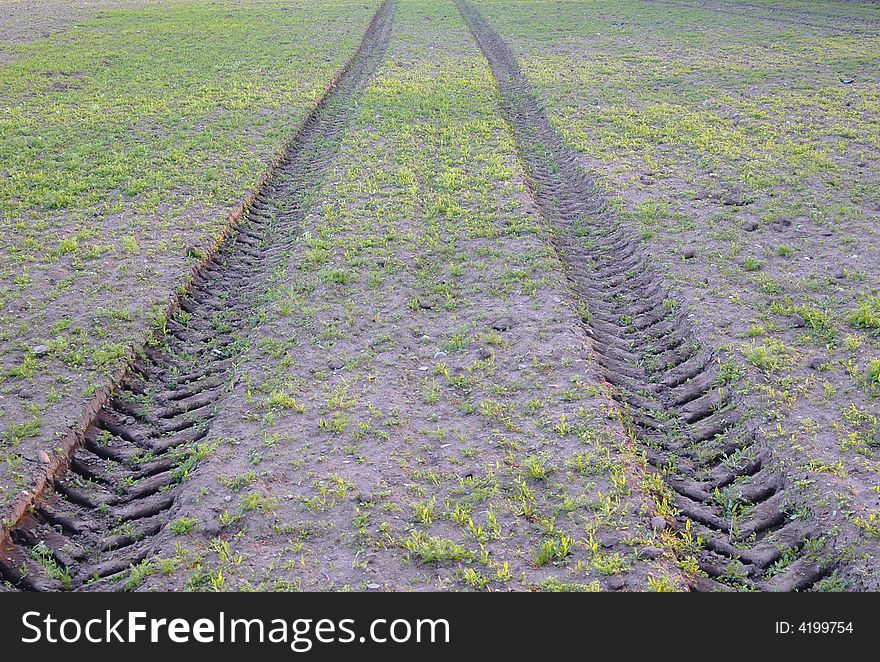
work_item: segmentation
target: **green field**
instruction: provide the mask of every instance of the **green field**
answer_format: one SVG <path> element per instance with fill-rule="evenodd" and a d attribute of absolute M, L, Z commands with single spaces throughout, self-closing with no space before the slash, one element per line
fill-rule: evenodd
<path fill-rule="evenodd" d="M 78 411 L 149 328 L 157 314 L 162 313 L 185 275 L 227 223 L 227 214 L 254 187 L 357 44 L 374 8 L 363 2 L 292 3 L 288 2 L 168 2 L 153 6 L 105 10 L 46 40 L 4 48 L 14 59 L 0 68 L 0 304 L 0 426 L 4 441 L 0 500 L 6 501 L 28 482 L 28 463 L 34 456 L 18 444 L 25 437 L 40 437 L 45 448 L 57 431 L 78 418 Z"/>
<path fill-rule="evenodd" d="M 10 8 L 0 28 L 0 204 L 0 502 L 9 540 L 0 535 L 0 579 L 9 587 L 48 590 L 123 587 L 127 590 L 864 591 L 880 588 L 880 407 L 880 12 L 876 3 L 742 0 L 301 0 L 105 0 L 88 10 L 57 0 L 40 14 L 21 0 L 0 0 Z M 99 559 L 72 558 L 39 537 L 67 505 L 106 540 Z M 111 391 L 102 415 L 80 423 L 84 408 L 103 388 Z M 231 231 L 230 213 L 252 192 L 259 194 Z M 83 425 L 84 442 L 61 450 L 63 436 Z M 47 470 L 57 482 L 35 498 L 30 493 Z M 155 475 L 139 468 L 167 461 Z"/>

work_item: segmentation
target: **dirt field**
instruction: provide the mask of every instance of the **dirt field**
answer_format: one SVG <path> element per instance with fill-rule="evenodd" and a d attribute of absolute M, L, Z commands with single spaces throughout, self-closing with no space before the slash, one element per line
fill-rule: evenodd
<path fill-rule="evenodd" d="M 14 47 L 15 61 L 0 68 L 0 126 L 4 145 L 0 153 L 0 428 L 0 503 L 7 504 L 23 489 L 29 489 L 40 466 L 38 451 L 53 452 L 68 427 L 78 422 L 86 405 L 161 317 L 189 269 L 199 262 L 227 223 L 228 215 L 258 181 L 357 44 L 374 8 L 367 3 L 346 1 L 314 7 L 311 3 L 263 2 L 192 2 L 111 4 L 89 3 L 101 11 L 88 20 L 76 7 L 47 12 L 46 30 L 67 15 L 81 17 L 50 39 Z M 42 14 L 17 5 L 14 14 L 4 13 L 4 30 L 18 30 L 13 15 L 35 22 Z"/>
<path fill-rule="evenodd" d="M 772 10 L 753 3 L 605 3 L 590 5 L 524 2 L 511 5 L 482 1 L 478 5 L 510 41 L 554 126 L 605 179 L 604 185 L 675 287 L 675 299 L 696 314 L 699 340 L 729 353 L 730 369 L 747 377 L 739 388 L 780 463 L 787 464 L 792 486 L 803 493 L 824 530 L 839 529 L 844 553 L 855 555 L 852 581 L 877 585 L 876 524 L 880 502 L 878 395 L 880 391 L 877 221 L 880 216 L 878 69 L 880 21 L 876 5 L 856 3 L 773 3 Z"/>
<path fill-rule="evenodd" d="M 240 48 L 253 58 L 179 57 L 194 47 L 176 38 L 197 26 L 211 34 L 236 29 L 255 12 L 284 21 L 288 3 L 177 3 L 104 14 L 47 40 L 18 47 L 0 75 L 0 94 L 25 105 L 0 117 L 15 133 L 0 152 L 4 265 L 2 298 L 4 499 L 12 514 L 0 569 L 6 587 L 33 590 L 239 590 L 858 591 L 878 589 L 880 329 L 879 241 L 880 17 L 873 3 L 849 2 L 389 0 L 383 3 L 303 3 L 289 20 L 305 41 L 291 40 L 274 24 Z M 112 76 L 84 66 L 129 33 L 131 21 L 169 39 L 161 77 L 181 76 L 170 88 L 143 70 L 147 50 L 129 43 Z M 60 99 L 55 115 L 85 108 L 103 90 L 101 114 L 134 97 L 136 109 L 84 128 L 38 131 L 47 97 Z M 215 254 L 209 250 L 232 204 L 255 185 L 274 149 L 286 153 Z M 119 365 L 127 366 L 97 414 L 87 419 L 69 454 L 52 446 Z M 106 161 L 95 148 L 109 130 L 118 141 L 120 176 L 85 174 Z M 158 312 L 193 265 L 197 272 L 170 318 Z M 216 127 L 204 142 L 194 139 L 187 122 Z M 52 479 L 36 500 L 26 495 L 46 474 Z M 315 111 L 306 109 L 342 71 Z M 343 31 L 353 11 L 361 22 Z"/>
<path fill-rule="evenodd" d="M 150 5 L 171 4 L 160 0 L 1 0 L 0 5 L 0 43 L 7 45 L 19 45 L 46 38 L 78 21 L 90 18 L 104 10 L 144 7 Z"/>

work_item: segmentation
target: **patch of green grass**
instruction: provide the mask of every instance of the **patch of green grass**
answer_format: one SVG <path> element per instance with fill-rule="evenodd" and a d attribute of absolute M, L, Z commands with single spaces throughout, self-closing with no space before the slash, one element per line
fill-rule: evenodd
<path fill-rule="evenodd" d="M 124 581 L 123 588 L 125 592 L 133 591 L 141 585 L 144 581 L 158 570 L 157 564 L 152 559 L 147 559 L 132 567 Z"/>
<path fill-rule="evenodd" d="M 551 577 L 540 583 L 540 588 L 545 591 L 552 592 L 600 592 L 601 588 L 598 581 L 594 581 L 588 584 L 572 583 L 565 583 L 555 577 Z"/>
<path fill-rule="evenodd" d="M 248 471 L 241 474 L 233 476 L 222 476 L 218 477 L 218 481 L 224 486 L 235 491 L 240 491 L 245 487 L 254 483 L 257 479 L 257 475 L 255 471 Z"/>
<path fill-rule="evenodd" d="M 359 29 L 347 33 L 313 28 L 316 24 L 331 26 L 338 19 L 365 25 L 373 8 L 358 2 L 296 3 L 296 11 L 288 11 L 284 2 L 196 2 L 166 7 L 105 10 L 100 18 L 84 19 L 59 36 L 17 49 L 16 61 L 0 69 L 0 87 L 12 107 L 0 119 L 6 147 L 0 154 L 0 170 L 9 173 L 0 180 L 0 198 L 15 202 L 4 210 L 13 218 L 27 210 L 77 210 L 99 205 L 108 208 L 127 198 L 154 211 L 159 201 L 187 186 L 192 200 L 227 203 L 262 171 L 263 162 L 277 147 L 359 37 Z M 57 251 L 64 255 L 80 248 L 76 237 L 62 239 Z M 258 149 L 242 150 L 241 128 L 247 127 Z M 293 105 L 295 112 L 261 113 L 260 109 L 289 110 Z M 328 43 L 335 44 L 334 56 L 325 58 Z M 223 166 L 217 164 L 217 154 L 224 155 Z"/>
<path fill-rule="evenodd" d="M 790 364 L 794 355 L 794 351 L 779 340 L 769 338 L 760 343 L 753 343 L 744 349 L 744 353 L 746 361 L 766 373 L 774 373 L 780 368 Z"/>
<path fill-rule="evenodd" d="M 856 517 L 854 521 L 856 525 L 864 531 L 868 535 L 875 538 L 880 538 L 880 511 L 873 511 L 857 517 Z"/>
<path fill-rule="evenodd" d="M 818 592 L 845 592 L 850 590 L 850 584 L 846 581 L 842 579 L 837 571 L 831 574 L 831 575 L 820 580 L 815 585 L 815 590 Z"/>
<path fill-rule="evenodd" d="M 880 328 L 880 295 L 866 297 L 859 303 L 857 307 L 850 312 L 847 317 L 847 321 L 853 326 L 859 328 Z"/>
<path fill-rule="evenodd" d="M 184 535 L 194 530 L 198 523 L 198 519 L 194 517 L 189 517 L 183 516 L 173 521 L 169 526 L 172 533 L 177 536 Z"/>
<path fill-rule="evenodd" d="M 62 567 L 56 560 L 52 552 L 44 542 L 40 541 L 30 549 L 30 555 L 43 569 L 49 577 L 58 581 L 63 585 L 66 590 L 69 590 L 71 586 L 71 577 L 69 569 Z"/>
<path fill-rule="evenodd" d="M 629 561 L 618 553 L 612 553 L 608 554 L 602 553 L 594 553 L 590 560 L 591 565 L 599 572 L 604 575 L 614 575 L 626 571 L 630 566 Z"/>
<path fill-rule="evenodd" d="M 37 436 L 40 432 L 42 425 L 41 419 L 35 418 L 20 424 L 10 424 L 4 432 L 2 439 L 4 444 L 8 447 L 13 447 L 18 445 L 25 439 Z"/>
<path fill-rule="evenodd" d="M 295 396 L 282 390 L 273 390 L 266 398 L 264 402 L 265 406 L 270 409 L 288 409 L 300 413 L 304 413 L 305 407 L 298 402 Z"/>
<path fill-rule="evenodd" d="M 575 541 L 570 537 L 560 532 L 559 534 L 544 540 L 539 547 L 535 560 L 536 565 L 543 566 L 552 563 L 558 565 L 563 564 L 568 556 L 571 555 L 575 545 Z"/>
<path fill-rule="evenodd" d="M 404 540 L 404 548 L 426 563 L 440 563 L 453 561 L 470 562 L 474 559 L 473 553 L 461 545 L 445 538 L 427 535 L 417 531 L 413 531 L 408 539 Z"/>
<path fill-rule="evenodd" d="M 266 513 L 275 509 L 278 507 L 279 501 L 276 497 L 271 497 L 259 492 L 253 492 L 242 496 L 240 506 L 242 512 L 248 512 L 257 510 L 263 513 Z"/>
<path fill-rule="evenodd" d="M 37 20 L 33 41 L 1 47 L 13 58 L 0 64 L 0 308 L 0 342 L 3 346 L 0 385 L 5 395 L 17 379 L 32 396 L 0 398 L 1 427 L 25 422 L 28 399 L 44 410 L 44 419 L 59 421 L 106 384 L 106 377 L 153 326 L 165 328 L 163 310 L 193 262 L 203 255 L 245 192 L 252 190 L 359 42 L 378 3 L 340 0 L 316 3 L 303 0 L 196 0 L 170 3 L 115 3 L 113 8 L 94 6 L 53 35 L 41 38 Z M 0 503 L 15 495 L 18 479 L 0 463 Z M 29 457 L 47 439 L 26 443 Z M 20 305 L 23 312 L 10 318 L 5 312 Z M 48 352 L 31 353 L 38 345 L 47 345 Z"/>
<path fill-rule="evenodd" d="M 880 359 L 874 359 L 868 364 L 867 371 L 867 376 L 869 383 L 876 384 L 880 383 Z"/>
<path fill-rule="evenodd" d="M 745 271 L 750 272 L 758 271 L 763 267 L 763 263 L 753 258 L 749 257 L 742 262 L 742 267 Z"/>
<path fill-rule="evenodd" d="M 808 328 L 814 332 L 818 336 L 827 340 L 833 339 L 836 335 L 833 321 L 831 316 L 828 311 L 812 306 L 804 305 L 797 308 L 798 312 L 803 318 L 806 323 Z"/>
<path fill-rule="evenodd" d="M 648 590 L 652 592 L 677 592 L 680 590 L 677 585 L 675 579 L 665 574 L 659 577 L 649 576 L 648 581 Z"/>

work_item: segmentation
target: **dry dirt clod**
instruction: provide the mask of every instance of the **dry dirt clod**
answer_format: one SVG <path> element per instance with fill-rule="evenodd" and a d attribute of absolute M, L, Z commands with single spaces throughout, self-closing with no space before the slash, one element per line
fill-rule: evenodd
<path fill-rule="evenodd" d="M 219 521 L 210 521 L 205 524 L 202 528 L 202 532 L 205 536 L 209 538 L 213 538 L 219 535 L 222 530 L 222 526 Z"/>
<path fill-rule="evenodd" d="M 647 546 L 641 549 L 641 556 L 645 558 L 652 559 L 656 559 L 661 557 L 663 553 L 662 549 L 654 546 Z"/>
<path fill-rule="evenodd" d="M 790 227 L 792 224 L 792 220 L 786 217 L 782 217 L 777 219 L 774 223 L 774 229 L 781 230 L 786 227 Z"/>
<path fill-rule="evenodd" d="M 625 588 L 626 584 L 625 580 L 620 577 L 610 577 L 606 582 L 606 586 L 608 590 L 615 591 L 619 591 Z"/>
<path fill-rule="evenodd" d="M 721 198 L 721 203 L 726 206 L 744 206 L 750 204 L 751 200 L 746 197 L 742 190 L 738 189 L 731 189 L 723 194 Z"/>
<path fill-rule="evenodd" d="M 508 317 L 502 317 L 493 322 L 492 322 L 491 326 L 494 330 L 499 331 L 506 331 L 511 329 L 514 325 L 512 318 Z"/>

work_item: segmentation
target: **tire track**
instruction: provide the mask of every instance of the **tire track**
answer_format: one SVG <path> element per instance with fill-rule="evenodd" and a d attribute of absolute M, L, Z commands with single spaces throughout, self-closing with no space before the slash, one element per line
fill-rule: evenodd
<path fill-rule="evenodd" d="M 385 0 L 372 20 L 359 47 L 302 126 L 274 172 L 227 239 L 193 279 L 191 290 L 178 301 L 177 311 L 168 321 L 162 339 L 143 348 L 73 451 L 63 472 L 10 530 L 10 543 L 0 550 L 0 578 L 19 589 L 41 591 L 114 588 L 111 579 L 151 556 L 153 538 L 171 521 L 180 484 L 207 450 L 206 440 L 213 419 L 234 382 L 236 358 L 247 348 L 249 332 L 255 327 L 261 294 L 274 266 L 304 218 L 323 171 L 329 166 L 352 110 L 353 97 L 368 81 L 386 53 L 397 1 Z"/>
<path fill-rule="evenodd" d="M 833 570 L 833 564 L 822 558 L 824 542 L 817 524 L 793 516 L 796 503 L 787 490 L 787 478 L 772 462 L 771 452 L 727 386 L 715 351 L 700 344 L 686 311 L 668 296 L 669 289 L 641 243 L 619 222 L 593 176 L 579 165 L 580 153 L 565 144 L 541 110 L 526 79 L 507 45 L 468 0 L 455 0 L 490 65 L 499 88 L 502 108 L 532 179 L 534 199 L 554 231 L 554 244 L 567 269 L 575 293 L 590 309 L 584 320 L 592 340 L 596 359 L 620 406 L 629 414 L 633 435 L 645 450 L 651 470 L 661 474 L 674 495 L 674 505 L 680 514 L 676 526 L 705 541 L 696 559 L 706 576 L 693 577 L 691 586 L 697 590 L 755 589 L 780 591 L 806 589 Z"/>

